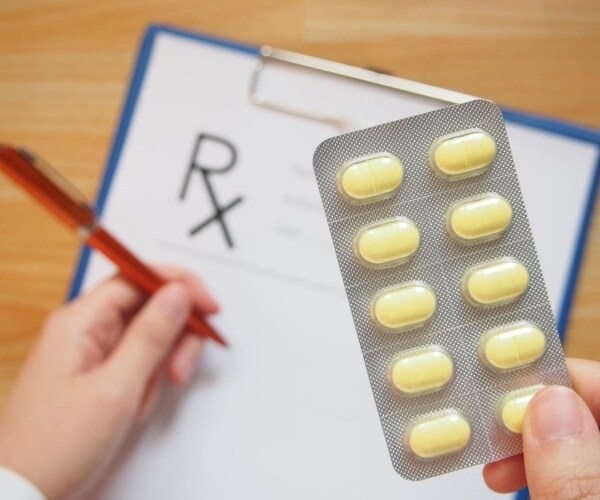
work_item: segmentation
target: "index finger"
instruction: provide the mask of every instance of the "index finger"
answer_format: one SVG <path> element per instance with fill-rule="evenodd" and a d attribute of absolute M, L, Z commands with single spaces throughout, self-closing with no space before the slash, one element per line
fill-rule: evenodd
<path fill-rule="evenodd" d="M 105 355 L 112 350 L 118 341 L 125 327 L 146 301 L 150 297 L 120 274 L 116 274 L 98 286 L 73 301 L 69 306 L 75 313 L 68 327 L 80 340 L 82 336 L 81 331 L 93 336 Z M 155 266 L 154 270 L 168 281 L 178 281 L 184 283 L 190 291 L 191 297 L 198 310 L 203 314 L 212 314 L 218 312 L 219 306 L 199 279 L 186 270 L 172 266 Z"/>
<path fill-rule="evenodd" d="M 116 309 L 122 316 L 126 322 L 138 311 L 148 297 L 146 293 L 126 279 L 122 274 L 118 273 L 107 280 L 96 288 L 91 290 L 74 301 L 72 305 L 84 304 L 85 308 L 89 310 L 92 317 L 109 309 Z M 204 314 L 213 314 L 219 311 L 219 305 L 199 279 L 190 272 L 175 266 L 153 266 L 154 270 L 168 281 L 180 281 L 187 285 L 190 290 L 193 299 L 199 311 Z"/>
<path fill-rule="evenodd" d="M 161 265 L 154 268 L 160 275 L 168 279 L 173 280 L 180 281 L 187 285 L 192 294 L 195 303 L 202 314 L 214 314 L 218 312 L 220 308 L 219 304 L 204 284 L 196 275 L 189 271 L 179 267 L 167 265 Z"/>

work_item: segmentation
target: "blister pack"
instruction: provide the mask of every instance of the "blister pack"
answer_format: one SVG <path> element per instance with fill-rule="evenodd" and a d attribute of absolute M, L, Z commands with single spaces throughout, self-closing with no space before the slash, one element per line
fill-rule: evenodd
<path fill-rule="evenodd" d="M 550 385 L 570 385 L 562 351 L 533 240 L 501 112 L 493 102 L 477 100 L 328 139 L 319 145 L 314 155 L 314 169 L 364 359 L 393 466 L 406 479 L 419 480 L 470 466 L 521 453 L 521 427 L 527 404 L 540 388 Z"/>

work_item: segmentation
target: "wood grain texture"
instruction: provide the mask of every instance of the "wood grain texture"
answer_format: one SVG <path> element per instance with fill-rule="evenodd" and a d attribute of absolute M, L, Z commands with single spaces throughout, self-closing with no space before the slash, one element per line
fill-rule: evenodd
<path fill-rule="evenodd" d="M 163 22 L 257 44 L 263 43 L 360 66 L 378 67 L 402 76 L 492 99 L 503 105 L 600 128 L 600 3 L 595 0 L 509 0 L 499 1 L 393 0 L 286 0 L 225 0 L 201 2 L 194 0 L 81 0 L 3 0 L 0 4 L 0 141 L 27 145 L 55 164 L 87 195 L 94 196 L 118 118 L 140 39 L 148 22 Z M 3 400 L 46 315 L 64 300 L 78 252 L 78 239 L 43 212 L 4 178 L 0 178 L 0 401 Z M 600 359 L 600 337 L 597 333 L 600 322 L 600 219 L 594 218 L 569 327 L 567 347 L 569 355 Z"/>

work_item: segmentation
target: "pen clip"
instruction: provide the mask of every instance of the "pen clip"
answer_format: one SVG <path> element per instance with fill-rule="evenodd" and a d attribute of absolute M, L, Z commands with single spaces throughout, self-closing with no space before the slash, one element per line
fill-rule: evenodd
<path fill-rule="evenodd" d="M 48 163 L 28 150 L 0 145 L 0 169 L 27 191 L 42 204 L 70 227 L 76 230 L 85 237 L 96 229 L 96 217 L 93 207 L 81 193 L 63 176 Z"/>
<path fill-rule="evenodd" d="M 40 171 L 45 178 L 51 182 L 61 191 L 77 204 L 87 207 L 90 211 L 95 212 L 95 207 L 89 201 L 66 177 L 61 174 L 48 162 L 39 156 L 28 150 L 22 147 L 14 149 L 33 166 Z"/>

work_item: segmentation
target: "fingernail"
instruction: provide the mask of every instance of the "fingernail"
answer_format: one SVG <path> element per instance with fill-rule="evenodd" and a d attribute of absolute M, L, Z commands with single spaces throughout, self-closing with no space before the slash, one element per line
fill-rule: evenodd
<path fill-rule="evenodd" d="M 578 399 L 573 391 L 565 387 L 555 387 L 542 392 L 538 397 L 533 400 L 530 415 L 533 435 L 539 442 L 544 443 L 579 434 L 582 430 L 583 424 L 583 417 Z"/>
<path fill-rule="evenodd" d="M 160 308 L 166 316 L 168 316 L 174 322 L 179 323 L 183 322 L 189 313 L 190 305 L 190 295 L 185 286 L 177 283 L 173 283 L 166 286 L 156 295 L 156 306 Z"/>

